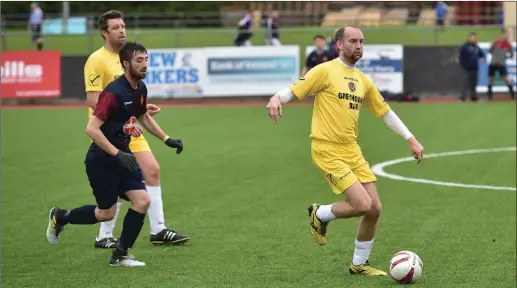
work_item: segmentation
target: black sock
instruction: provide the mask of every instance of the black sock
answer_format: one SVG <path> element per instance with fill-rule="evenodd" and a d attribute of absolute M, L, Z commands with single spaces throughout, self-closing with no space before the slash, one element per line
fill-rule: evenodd
<path fill-rule="evenodd" d="M 69 224 L 67 223 L 74 224 L 95 224 L 99 222 L 95 217 L 95 213 L 96 205 L 86 205 L 81 207 L 76 208 L 69 211 L 58 213 L 57 218 L 57 222 L 62 225 Z"/>
<path fill-rule="evenodd" d="M 513 88 L 511 84 L 509 84 L 508 87 L 511 95 L 515 94 L 514 93 Z"/>
<path fill-rule="evenodd" d="M 43 48 L 43 44 L 42 43 L 38 43 L 37 46 L 38 51 L 41 51 Z"/>
<path fill-rule="evenodd" d="M 127 251 L 129 247 L 132 248 L 141 230 L 144 223 L 145 215 L 138 212 L 130 208 L 129 208 L 124 220 L 119 244 L 117 248 L 123 251 Z"/>
<path fill-rule="evenodd" d="M 488 87 L 488 93 L 487 94 L 490 99 L 492 95 L 492 85 L 489 84 Z"/>

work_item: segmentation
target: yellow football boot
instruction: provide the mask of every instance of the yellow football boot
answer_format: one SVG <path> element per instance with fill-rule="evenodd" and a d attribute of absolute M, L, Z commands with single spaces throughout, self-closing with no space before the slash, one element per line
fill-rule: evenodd
<path fill-rule="evenodd" d="M 364 264 L 358 265 L 353 265 L 353 263 L 350 264 L 349 269 L 350 274 L 354 275 L 355 274 L 359 275 L 372 276 L 387 276 L 387 273 L 381 270 L 374 268 L 370 265 L 368 261 Z"/>
<path fill-rule="evenodd" d="M 313 237 L 320 246 L 322 246 L 326 244 L 326 232 L 328 223 L 324 223 L 319 220 L 316 215 L 316 211 L 317 211 L 320 205 L 318 204 L 311 204 L 308 208 L 309 215 L 310 221 L 311 233 Z"/>

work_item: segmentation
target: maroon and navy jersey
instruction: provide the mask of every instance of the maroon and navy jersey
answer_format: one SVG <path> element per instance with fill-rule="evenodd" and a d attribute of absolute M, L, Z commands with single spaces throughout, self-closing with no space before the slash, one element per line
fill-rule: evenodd
<path fill-rule="evenodd" d="M 141 80 L 136 89 L 131 86 L 126 77 L 123 75 L 109 84 L 101 93 L 96 107 L 93 114 L 104 121 L 100 129 L 110 143 L 120 150 L 126 152 L 130 152 L 129 147 L 132 132 L 134 131 L 137 120 L 141 115 L 147 112 L 146 106 L 147 98 L 147 89 L 145 84 Z M 94 143 L 92 143 L 88 153 L 108 154 Z"/>
<path fill-rule="evenodd" d="M 307 67 L 307 71 L 308 71 L 316 66 L 320 64 L 331 60 L 334 59 L 331 53 L 327 50 L 325 50 L 320 53 L 319 53 L 315 50 L 308 55 L 308 56 L 306 60 L 305 67 Z"/>

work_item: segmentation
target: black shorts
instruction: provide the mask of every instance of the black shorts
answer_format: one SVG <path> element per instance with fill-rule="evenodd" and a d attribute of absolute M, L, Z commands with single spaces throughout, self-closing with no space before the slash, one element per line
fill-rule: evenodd
<path fill-rule="evenodd" d="M 39 24 L 31 24 L 32 39 L 33 41 L 38 38 L 41 37 L 41 25 Z"/>
<path fill-rule="evenodd" d="M 85 163 L 87 176 L 99 209 L 108 209 L 117 203 L 118 197 L 123 199 L 129 201 L 125 193 L 131 190 L 144 190 L 146 189 L 141 169 L 139 166 L 137 171 L 131 173 L 125 170 L 119 165 L 114 157 L 110 156 L 99 156 L 94 159 L 88 159 L 88 155 Z"/>
<path fill-rule="evenodd" d="M 488 73 L 489 77 L 494 77 L 497 71 L 499 74 L 499 76 L 503 77 L 508 75 L 508 72 L 506 66 L 504 65 L 490 64 L 488 68 Z"/>

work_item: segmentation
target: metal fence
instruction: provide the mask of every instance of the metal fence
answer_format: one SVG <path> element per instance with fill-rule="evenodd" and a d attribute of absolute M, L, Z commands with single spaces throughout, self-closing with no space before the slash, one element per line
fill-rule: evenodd
<path fill-rule="evenodd" d="M 179 28 L 192 27 L 234 27 L 239 19 L 244 16 L 245 11 L 223 11 L 201 12 L 160 12 L 154 13 L 128 13 L 124 16 L 127 27 L 133 29 L 163 27 Z M 423 13 L 424 10 L 408 8 L 402 12 L 383 8 L 379 8 L 376 15 L 347 15 L 339 17 L 342 23 L 358 24 L 359 22 L 385 24 L 393 25 L 394 21 L 398 25 L 425 23 L 432 25 L 435 21 L 434 13 Z M 321 10 L 311 10 L 307 11 L 280 11 L 280 22 L 282 27 L 303 26 L 320 26 L 324 22 L 324 18 L 329 15 Z M 489 22 L 498 23 L 500 15 L 496 10 L 484 11 L 480 8 L 477 16 L 463 15 L 456 15 L 450 11 L 445 22 L 452 25 L 456 22 L 470 20 L 481 23 Z M 1 16 L 2 30 L 11 29 L 24 29 L 27 25 L 28 18 L 27 14 L 8 14 Z M 71 13 L 68 17 L 83 17 L 87 19 L 88 28 L 94 28 L 97 19 L 101 13 L 86 12 L 88 13 Z M 45 14 L 45 19 L 63 19 L 63 14 Z M 270 11 L 256 11 L 259 18 L 266 17 Z"/>
<path fill-rule="evenodd" d="M 367 44 L 400 44 L 414 46 L 457 45 L 464 41 L 469 31 L 477 31 L 482 41 L 490 41 L 499 35 L 499 26 L 489 30 L 487 27 L 459 26 L 444 28 L 448 31 L 430 26 L 409 26 L 405 27 L 363 27 Z M 148 49 L 155 48 L 186 48 L 212 46 L 234 46 L 233 42 L 238 30 L 229 28 L 214 28 L 186 29 L 182 28 L 154 29 L 128 28 L 127 33 L 128 39 L 143 43 Z M 103 45 L 103 40 L 98 30 L 89 29 L 85 35 L 44 35 L 45 49 L 52 50 L 59 50 L 65 55 L 84 55 L 89 54 Z M 280 36 L 283 45 L 297 45 L 301 46 L 312 45 L 314 35 L 319 34 L 331 38 L 336 28 L 322 27 L 302 27 L 300 28 L 284 28 L 280 30 Z M 2 51 L 19 50 L 32 50 L 36 47 L 30 42 L 30 31 L 5 31 L 2 36 Z M 266 33 L 263 28 L 253 30 L 252 45 L 265 45 Z"/>

